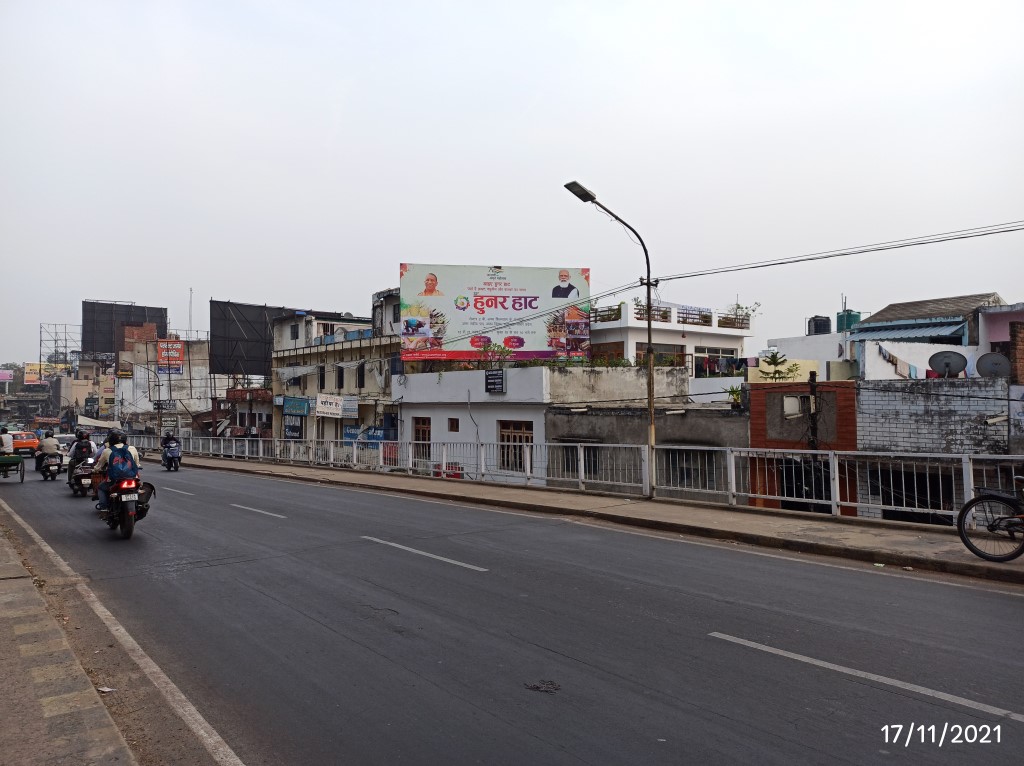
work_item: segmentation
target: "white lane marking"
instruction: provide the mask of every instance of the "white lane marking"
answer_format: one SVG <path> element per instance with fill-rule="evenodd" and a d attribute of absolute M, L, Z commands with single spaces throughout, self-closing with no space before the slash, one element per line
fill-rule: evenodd
<path fill-rule="evenodd" d="M 128 654 L 157 688 L 171 707 L 202 743 L 215 761 L 222 766 L 244 766 L 244 764 L 220 736 L 178 688 L 146 653 L 119 622 L 103 605 L 87 585 L 80 582 L 81 578 L 7 503 L 0 499 L 0 505 L 25 531 L 60 571 L 66 575 L 79 580 L 76 588 L 98 617 L 116 638 Z"/>
<path fill-rule="evenodd" d="M 194 496 L 194 493 L 187 492 L 179 490 L 164 486 L 161 486 L 160 489 L 163 490 L 190 496 Z"/>
<path fill-rule="evenodd" d="M 362 536 L 362 538 L 367 540 L 401 549 L 410 552 L 466 568 L 481 572 L 486 572 L 490 570 L 469 564 L 446 558 L 395 543 L 368 536 Z"/>
<path fill-rule="evenodd" d="M 263 514 L 283 519 L 287 518 L 286 516 L 242 505 L 230 504 L 233 507 Z"/>
<path fill-rule="evenodd" d="M 721 633 L 713 632 L 707 635 L 755 649 L 845 674 L 873 681 L 949 702 L 990 714 L 1024 722 L 1024 715 L 957 696 L 883 676 L 854 669 L 779 649 Z"/>

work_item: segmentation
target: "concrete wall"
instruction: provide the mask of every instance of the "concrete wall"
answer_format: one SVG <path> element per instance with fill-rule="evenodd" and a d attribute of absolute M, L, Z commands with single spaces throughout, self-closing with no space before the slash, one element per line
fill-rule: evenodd
<path fill-rule="evenodd" d="M 490 394 L 485 391 L 485 370 L 408 374 L 393 384 L 393 394 L 396 399 L 401 397 L 403 404 L 460 404 L 468 402 L 491 404 L 531 404 L 544 403 L 581 404 L 647 403 L 646 369 L 633 367 L 609 368 L 566 367 L 505 368 L 505 394 Z M 686 368 L 655 368 L 655 397 L 659 405 L 684 403 L 688 393 L 689 378 Z"/>
<path fill-rule="evenodd" d="M 576 441 L 607 444 L 647 444 L 648 414 L 646 408 L 593 408 L 577 413 L 566 407 L 551 407 L 545 416 L 546 430 L 549 441 L 570 442 Z M 749 419 L 747 415 L 730 409 L 703 409 L 687 409 L 684 414 L 667 415 L 664 411 L 656 411 L 655 418 L 656 443 L 716 447 L 749 447 L 748 427 Z"/>
<path fill-rule="evenodd" d="M 861 341 L 856 344 L 856 356 L 859 362 L 861 377 L 865 380 L 902 380 L 893 364 L 885 360 L 879 351 L 880 347 L 884 348 L 888 353 L 917 368 L 919 379 L 925 379 L 931 356 L 940 351 L 954 351 L 968 358 L 967 373 L 973 374 L 973 364 L 979 354 L 978 346 L 968 346 L 920 343 L 904 343 L 892 341 Z"/>
<path fill-rule="evenodd" d="M 532 423 L 534 444 L 548 441 L 544 417 L 545 405 L 520 405 L 490 402 L 462 402 L 458 403 L 436 404 L 401 404 L 400 409 L 399 440 L 407 442 L 413 439 L 413 419 L 417 417 L 431 418 L 431 442 L 478 443 L 498 443 L 498 420 L 524 421 Z M 458 419 L 458 431 L 452 431 L 448 429 L 449 419 Z"/>
<path fill-rule="evenodd" d="M 768 347 L 777 347 L 780 353 L 784 355 L 789 359 L 804 359 L 817 360 L 823 370 L 826 362 L 847 359 L 849 351 L 847 341 L 849 333 L 832 333 L 828 334 L 772 339 L 767 340 Z"/>
<path fill-rule="evenodd" d="M 724 377 L 720 378 L 691 378 L 688 384 L 690 397 L 695 403 L 702 404 L 717 402 L 731 402 L 731 398 L 724 390 L 734 386 L 741 387 L 746 380 L 745 377 Z"/>
<path fill-rule="evenodd" d="M 862 451 L 1001 454 L 1007 451 L 1007 422 L 988 425 L 985 420 L 1007 412 L 1008 381 L 1004 378 L 973 378 L 969 379 L 935 379 L 911 381 L 870 381 L 863 384 L 859 391 L 857 410 L 858 449 Z"/>

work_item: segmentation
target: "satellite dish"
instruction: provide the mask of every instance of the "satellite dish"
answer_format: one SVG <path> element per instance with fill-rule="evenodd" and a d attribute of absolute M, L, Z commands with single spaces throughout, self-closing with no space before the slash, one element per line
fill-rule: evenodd
<path fill-rule="evenodd" d="M 1010 373 L 1010 363 L 1007 357 L 999 353 L 990 352 L 982 355 L 977 359 L 976 368 L 979 375 L 986 378 L 993 377 L 1009 377 Z"/>
<path fill-rule="evenodd" d="M 942 377 L 956 377 L 967 368 L 967 360 L 965 356 L 955 351 L 941 351 L 932 355 L 929 360 L 929 367 Z"/>
<path fill-rule="evenodd" d="M 346 312 L 343 314 L 344 318 L 353 318 L 353 314 L 350 312 Z"/>

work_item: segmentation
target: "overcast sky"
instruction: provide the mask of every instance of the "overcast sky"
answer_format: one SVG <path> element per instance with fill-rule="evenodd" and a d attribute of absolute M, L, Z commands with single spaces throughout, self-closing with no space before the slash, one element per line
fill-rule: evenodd
<path fill-rule="evenodd" d="M 370 315 L 370 293 L 398 285 L 399 263 L 591 267 L 594 292 L 636 281 L 644 270 L 642 250 L 618 226 L 562 188 L 578 179 L 645 237 L 655 276 L 776 258 L 1024 219 L 1024 3 L 987 1 L 767 2 L 399 0 L 388 3 L 298 0 L 223 1 L 0 0 L 0 294 L 3 298 L 0 362 L 37 359 L 40 323 L 81 323 L 81 299 L 118 300 L 168 308 L 172 328 L 189 327 L 189 289 L 194 290 L 193 328 L 209 329 L 209 298 Z M 1024 301 L 1024 231 L 990 237 L 736 274 L 666 282 L 658 290 L 662 300 L 721 309 L 736 301 L 762 304 L 747 351 L 755 354 L 768 338 L 804 334 L 807 317 L 849 308 L 866 313 L 900 301 L 996 291 L 1008 302 Z"/>

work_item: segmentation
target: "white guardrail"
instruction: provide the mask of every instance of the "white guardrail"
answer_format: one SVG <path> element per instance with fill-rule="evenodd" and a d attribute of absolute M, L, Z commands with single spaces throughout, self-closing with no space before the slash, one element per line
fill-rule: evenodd
<path fill-rule="evenodd" d="M 1024 473 L 1024 456 L 882 453 L 659 446 L 654 450 L 654 497 L 696 501 L 952 525 L 961 506 L 981 487 L 1010 490 L 1014 473 Z M 647 449 L 645 445 L 341 441 L 182 437 L 183 454 L 399 473 L 419 476 L 640 496 L 647 496 Z M 134 436 L 136 445 L 159 453 L 159 436 Z"/>

